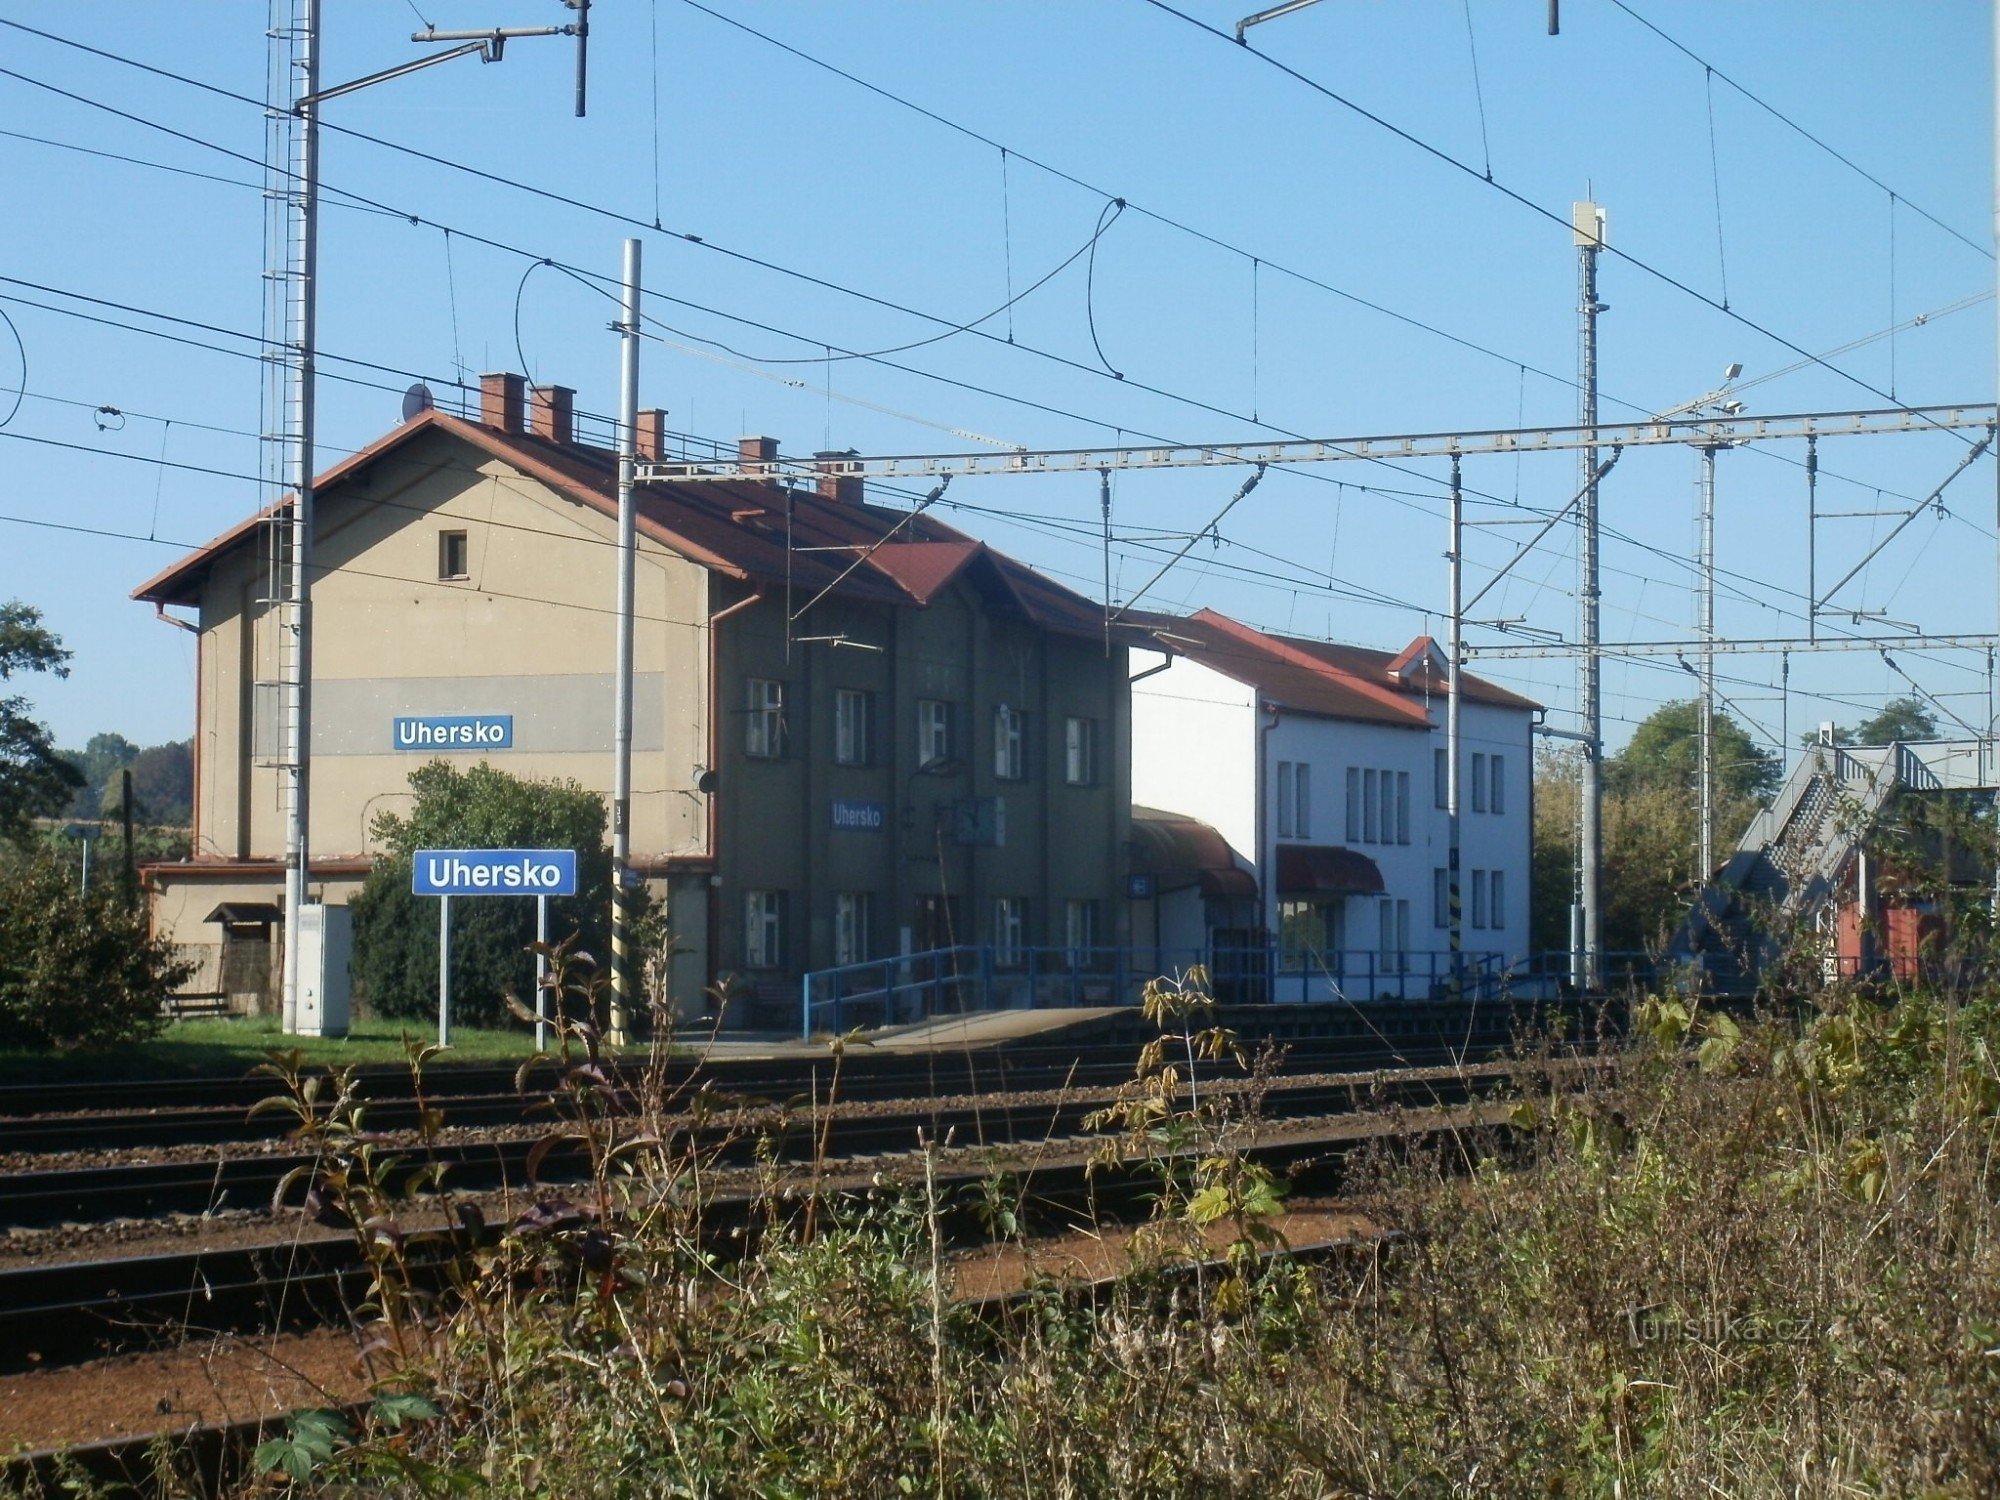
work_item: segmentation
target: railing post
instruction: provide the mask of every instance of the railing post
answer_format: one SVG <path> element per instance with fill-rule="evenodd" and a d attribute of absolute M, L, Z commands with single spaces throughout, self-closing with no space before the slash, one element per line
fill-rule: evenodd
<path fill-rule="evenodd" d="M 1123 1004 L 1130 985 L 1130 951 L 1120 946 L 1116 951 L 1114 988 L 1113 993 L 1117 998 L 1116 1003 Z M 1211 973 L 1210 980 L 1211 991 L 1214 986 L 1214 977 Z"/>
<path fill-rule="evenodd" d="M 993 1009 L 992 998 L 992 989 L 994 969 L 994 947 L 989 944 L 980 946 L 977 950 L 979 958 L 979 1000 L 976 1009 L 984 1011 Z"/>
<path fill-rule="evenodd" d="M 811 1038 L 814 1004 L 815 972 L 808 971 L 804 977 L 802 988 L 801 1040 L 809 1042 Z"/>

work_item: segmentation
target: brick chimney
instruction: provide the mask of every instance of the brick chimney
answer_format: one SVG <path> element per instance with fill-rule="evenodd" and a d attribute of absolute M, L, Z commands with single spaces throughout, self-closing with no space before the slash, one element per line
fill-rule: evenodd
<path fill-rule="evenodd" d="M 525 380 L 518 374 L 497 372 L 482 374 L 480 381 L 480 420 L 483 424 L 509 434 L 518 434 L 523 430 L 525 403 Z"/>
<path fill-rule="evenodd" d="M 814 456 L 814 465 L 818 475 L 816 483 L 817 494 L 822 498 L 843 503 L 860 504 L 864 498 L 864 481 L 860 475 L 839 472 L 850 462 L 858 458 L 858 449 L 818 451 Z"/>
<path fill-rule="evenodd" d="M 638 458 L 642 461 L 662 462 L 668 459 L 669 443 L 667 424 L 668 414 L 665 409 L 649 409 L 638 412 L 635 445 Z"/>
<path fill-rule="evenodd" d="M 568 447 L 574 441 L 573 401 L 574 389 L 560 386 L 536 386 L 531 388 L 530 427 L 532 434 L 554 444 Z"/>
<path fill-rule="evenodd" d="M 738 450 L 739 465 L 745 470 L 746 476 L 772 475 L 771 467 L 778 457 L 778 441 L 773 437 L 757 435 L 739 437 Z M 765 477 L 763 483 L 776 487 L 775 477 Z"/>

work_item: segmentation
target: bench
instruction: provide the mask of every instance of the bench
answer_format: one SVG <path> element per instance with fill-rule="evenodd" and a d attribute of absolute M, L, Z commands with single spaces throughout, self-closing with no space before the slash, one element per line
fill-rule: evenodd
<path fill-rule="evenodd" d="M 162 1013 L 175 1021 L 200 1017 L 226 1017 L 233 1014 L 228 993 L 222 991 L 183 992 L 169 996 L 162 1002 Z"/>

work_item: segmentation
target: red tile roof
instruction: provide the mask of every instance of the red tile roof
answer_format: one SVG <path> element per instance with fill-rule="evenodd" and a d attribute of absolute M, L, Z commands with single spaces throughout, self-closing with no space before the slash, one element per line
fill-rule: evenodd
<path fill-rule="evenodd" d="M 749 481 L 643 485 L 638 492 L 635 523 L 641 534 L 706 567 L 734 578 L 775 581 L 787 578 L 803 600 L 832 585 L 842 597 L 882 603 L 926 606 L 955 579 L 972 574 L 987 592 L 1008 602 L 1041 628 L 1074 635 L 1102 634 L 1101 606 L 933 517 Z M 342 484 L 385 455 L 428 434 L 462 440 L 486 456 L 501 459 L 579 504 L 615 517 L 617 457 L 612 451 L 579 444 L 559 445 L 528 433 L 513 433 L 429 409 L 323 473 L 315 484 L 318 499 L 334 499 Z M 216 560 L 251 540 L 260 522 L 289 510 L 289 498 L 248 519 L 141 585 L 132 597 L 157 604 L 195 604 Z"/>
<path fill-rule="evenodd" d="M 1434 644 L 1422 636 L 1399 654 L 1266 633 L 1207 609 L 1185 617 L 1133 612 L 1124 619 L 1145 630 L 1162 646 L 1254 688 L 1266 702 L 1290 710 L 1364 722 L 1420 729 L 1428 728 L 1427 700 L 1441 699 L 1447 691 L 1442 676 L 1425 663 L 1414 672 L 1407 670 Z M 1465 672 L 1460 680 L 1466 700 L 1532 711 L 1540 704 Z"/>

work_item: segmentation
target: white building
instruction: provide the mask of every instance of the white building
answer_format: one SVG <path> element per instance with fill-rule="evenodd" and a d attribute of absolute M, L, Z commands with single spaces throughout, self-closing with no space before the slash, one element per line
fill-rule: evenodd
<path fill-rule="evenodd" d="M 1446 663 L 1436 643 L 1422 637 L 1398 654 L 1271 635 L 1205 609 L 1192 617 L 1145 616 L 1154 649 L 1132 645 L 1132 795 L 1141 809 L 1188 816 L 1212 827 L 1255 881 L 1255 900 L 1153 901 L 1151 933 L 1166 963 L 1210 962 L 1223 998 L 1308 998 L 1428 995 L 1451 976 L 1446 791 Z M 1476 971 L 1495 972 L 1528 959 L 1532 820 L 1532 731 L 1539 704 L 1466 673 L 1461 686 L 1461 908 L 1464 963 Z M 1135 911 L 1135 940 L 1149 929 L 1142 908 Z"/>

